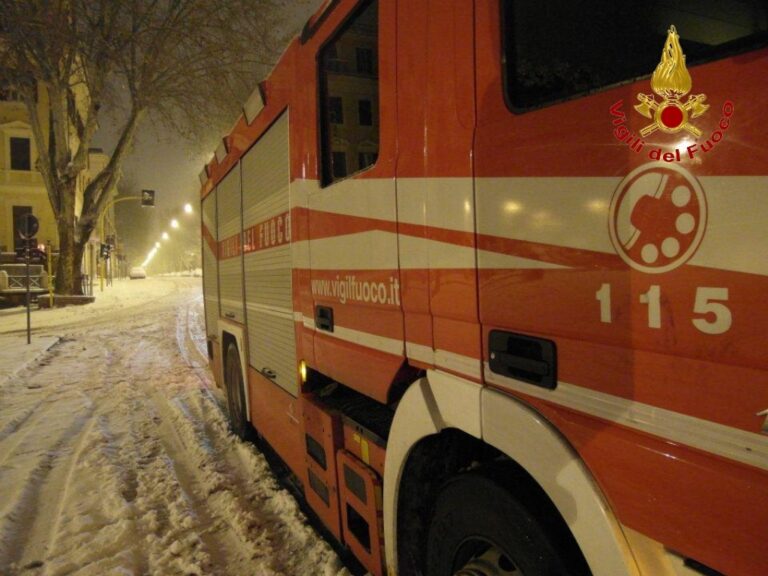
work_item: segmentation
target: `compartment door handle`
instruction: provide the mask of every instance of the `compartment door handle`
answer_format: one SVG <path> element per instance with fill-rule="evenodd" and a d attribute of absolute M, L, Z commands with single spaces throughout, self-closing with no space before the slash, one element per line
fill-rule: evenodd
<path fill-rule="evenodd" d="M 543 377 L 550 373 L 550 366 L 548 362 L 504 352 L 491 352 L 491 360 L 504 365 L 508 370 L 517 370 L 531 373 Z"/>
<path fill-rule="evenodd" d="M 491 330 L 489 337 L 489 366 L 491 371 L 497 374 L 549 389 L 555 389 L 557 385 L 557 349 L 554 341 L 541 338 L 497 330 Z"/>
<path fill-rule="evenodd" d="M 334 332 L 334 326 L 333 309 L 332 307 L 317 305 L 315 308 L 315 324 L 317 329 L 330 332 Z"/>

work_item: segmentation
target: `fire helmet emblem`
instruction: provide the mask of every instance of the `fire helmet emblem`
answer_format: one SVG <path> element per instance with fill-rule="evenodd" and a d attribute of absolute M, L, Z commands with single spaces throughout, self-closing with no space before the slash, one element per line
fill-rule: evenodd
<path fill-rule="evenodd" d="M 684 129 L 695 137 L 701 136 L 701 130 L 689 122 L 705 113 L 710 106 L 705 103 L 706 95 L 702 94 L 691 95 L 684 103 L 682 98 L 692 90 L 692 80 L 685 64 L 685 56 L 680 45 L 679 38 L 675 26 L 671 26 L 662 51 L 661 59 L 651 78 L 651 89 L 662 99 L 658 102 L 653 95 L 641 93 L 637 95 L 639 103 L 634 106 L 636 111 L 654 121 L 639 131 L 644 138 L 657 130 L 667 133 L 676 133 Z"/>

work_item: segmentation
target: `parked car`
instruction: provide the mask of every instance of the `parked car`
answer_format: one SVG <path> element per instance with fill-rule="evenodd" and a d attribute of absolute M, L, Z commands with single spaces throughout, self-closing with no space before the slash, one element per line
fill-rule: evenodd
<path fill-rule="evenodd" d="M 145 279 L 147 275 L 145 269 L 142 267 L 132 267 L 129 273 L 129 279 Z"/>

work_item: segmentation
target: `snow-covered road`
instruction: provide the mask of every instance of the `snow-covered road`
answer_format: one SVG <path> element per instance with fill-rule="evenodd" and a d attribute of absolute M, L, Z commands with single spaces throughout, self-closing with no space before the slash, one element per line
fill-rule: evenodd
<path fill-rule="evenodd" d="M 264 459 L 253 446 L 241 443 L 228 432 L 221 398 L 210 377 L 203 352 L 202 301 L 199 278 L 168 278 L 119 283 L 89 308 L 34 312 L 35 336 L 58 335 L 62 339 L 35 363 L 0 383 L 0 575 L 46 575 L 165 574 L 348 575 L 331 548 L 308 526 L 292 497 L 277 485 Z M 0 314 L 0 331 L 23 338 L 21 313 Z"/>

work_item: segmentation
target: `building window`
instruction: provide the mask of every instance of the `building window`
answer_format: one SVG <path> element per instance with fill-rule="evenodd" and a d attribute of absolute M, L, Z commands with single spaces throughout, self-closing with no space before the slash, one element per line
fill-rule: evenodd
<path fill-rule="evenodd" d="M 344 124 L 343 107 L 343 102 L 341 97 L 331 96 L 328 101 L 328 116 L 330 124 Z"/>
<path fill-rule="evenodd" d="M 0 101 L 13 102 L 17 102 L 22 100 L 21 96 L 18 91 L 11 87 L 10 83 L 6 81 L 0 81 Z"/>
<path fill-rule="evenodd" d="M 373 126 L 372 101 L 365 99 L 358 101 L 358 115 L 359 125 L 364 126 Z"/>
<path fill-rule="evenodd" d="M 332 168 L 334 179 L 342 178 L 347 176 L 346 153 L 342 151 L 334 151 L 332 154 Z"/>
<path fill-rule="evenodd" d="M 374 152 L 358 152 L 358 160 L 359 170 L 362 170 L 370 166 L 374 165 L 377 159 L 378 154 Z"/>
<path fill-rule="evenodd" d="M 368 0 L 361 3 L 356 11 L 321 50 L 318 55 L 320 98 L 320 136 L 321 180 L 323 187 L 350 174 L 348 170 L 358 170 L 371 165 L 370 161 L 378 156 L 380 135 L 378 128 L 374 126 L 373 114 L 379 107 L 379 80 L 377 74 L 378 16 L 378 0 Z M 343 99 L 349 106 L 358 103 L 358 122 L 344 122 Z M 333 149 L 333 142 L 344 142 L 352 154 L 347 165 L 346 154 Z M 356 55 L 356 61 L 340 67 L 339 55 Z M 363 143 L 370 154 L 363 158 L 355 153 Z M 371 126 L 365 130 L 360 130 L 358 126 Z M 354 107 L 349 112 L 354 113 Z"/>
<path fill-rule="evenodd" d="M 342 61 L 338 54 L 336 44 L 330 44 L 327 49 L 325 55 L 327 68 L 333 72 L 342 73 L 345 71 L 345 64 L 343 60 Z"/>
<path fill-rule="evenodd" d="M 30 138 L 11 137 L 10 142 L 11 170 L 16 170 L 31 171 L 31 151 Z"/>
<path fill-rule="evenodd" d="M 364 48 L 358 47 L 356 50 L 356 69 L 359 74 L 372 75 L 374 74 L 374 51 L 370 48 Z"/>
<path fill-rule="evenodd" d="M 0 80 L 0 101 L 11 102 L 23 102 L 23 97 L 22 88 L 33 88 L 36 84 L 35 80 L 31 78 L 22 78 L 12 82 L 8 80 Z M 37 102 L 37 91 L 36 88 L 32 90 L 32 96 L 34 101 Z"/>

